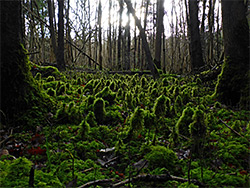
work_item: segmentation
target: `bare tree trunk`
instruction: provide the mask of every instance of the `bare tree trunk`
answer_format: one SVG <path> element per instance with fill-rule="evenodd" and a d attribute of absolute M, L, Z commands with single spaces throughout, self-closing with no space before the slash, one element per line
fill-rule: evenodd
<path fill-rule="evenodd" d="M 107 44 L 108 52 L 108 59 L 109 67 L 112 68 L 112 43 L 111 38 L 112 32 L 111 17 L 112 4 L 112 0 L 109 0 L 109 10 L 108 23 L 109 27 L 108 32 L 108 46 Z"/>
<path fill-rule="evenodd" d="M 98 11 L 98 27 L 99 25 L 98 30 L 99 50 L 98 58 L 99 66 L 100 70 L 102 70 L 102 24 L 101 26 L 102 18 L 102 7 L 101 0 L 99 0 Z"/>
<path fill-rule="evenodd" d="M 49 20 L 50 26 L 49 30 L 50 28 L 50 33 L 52 44 L 54 56 L 56 57 L 57 53 L 56 39 L 54 26 L 53 17 L 53 10 L 51 0 L 47 0 L 48 6 Z"/>
<path fill-rule="evenodd" d="M 58 14 L 58 46 L 57 57 L 57 61 L 58 69 L 61 71 L 65 70 L 64 52 L 64 18 L 63 14 L 64 4 L 64 0 L 58 0 L 59 11 Z"/>
<path fill-rule="evenodd" d="M 131 41 L 130 26 L 130 15 L 129 11 L 127 12 L 128 20 L 126 27 L 126 33 L 127 43 L 126 48 L 127 46 L 125 53 L 126 53 L 125 58 L 126 62 L 125 60 L 126 65 L 126 67 L 125 65 L 126 70 L 130 70 L 130 61 Z"/>
<path fill-rule="evenodd" d="M 119 25 L 118 36 L 117 51 L 117 60 L 118 70 L 121 70 L 122 66 L 121 51 L 122 35 L 122 21 L 123 5 L 123 0 L 119 0 L 119 8 L 120 6 L 119 15 Z"/>
<path fill-rule="evenodd" d="M 137 66 L 136 54 L 137 50 L 137 42 L 136 27 L 136 20 L 135 22 L 134 26 L 135 24 L 134 33 L 134 68 L 133 66 L 134 70 Z M 134 6 L 136 10 L 136 7 L 137 3 L 135 1 L 135 5 Z"/>
<path fill-rule="evenodd" d="M 161 57 L 162 43 L 161 45 L 162 39 L 162 35 L 164 28 L 163 24 L 164 8 L 164 0 L 157 0 L 157 15 L 156 32 L 155 49 L 155 63 L 157 68 L 160 69 L 161 69 Z"/>
<path fill-rule="evenodd" d="M 146 37 L 144 29 L 142 28 L 140 20 L 138 19 L 135 13 L 135 10 L 133 8 L 130 0 L 124 0 L 127 5 L 127 7 L 129 11 L 133 16 L 136 21 L 136 24 L 140 32 L 140 36 L 142 40 L 143 47 L 145 51 L 145 54 L 147 58 L 147 61 L 149 65 L 151 72 L 154 78 L 157 77 L 158 77 L 158 73 L 157 70 L 156 70 L 153 62 L 151 53 L 149 47 Z"/>
<path fill-rule="evenodd" d="M 198 10 L 198 1 L 196 0 L 189 0 L 189 13 L 190 21 L 189 25 L 190 35 L 190 54 L 191 60 L 192 70 L 195 71 L 204 66 L 204 60 L 203 62 L 201 43 L 199 29 Z"/>
<path fill-rule="evenodd" d="M 250 96 L 249 89 L 250 85 L 249 80 L 250 76 L 249 61 L 249 27 L 246 16 L 247 14 L 247 6 L 246 1 L 242 0 L 234 1 L 222 0 L 222 14 L 224 43 L 225 59 L 221 74 L 219 77 L 218 83 L 216 89 L 216 93 L 219 101 L 225 104 L 235 106 L 240 104 L 240 107 L 249 110 L 250 106 Z"/>
<path fill-rule="evenodd" d="M 208 47 L 209 45 L 208 52 L 208 64 L 211 65 L 213 64 L 213 60 L 214 56 L 213 57 L 214 51 L 213 53 L 214 43 L 213 41 L 214 37 L 213 38 L 214 30 L 214 9 L 216 0 L 209 0 L 209 11 L 208 18 L 209 34 L 209 40 Z"/>

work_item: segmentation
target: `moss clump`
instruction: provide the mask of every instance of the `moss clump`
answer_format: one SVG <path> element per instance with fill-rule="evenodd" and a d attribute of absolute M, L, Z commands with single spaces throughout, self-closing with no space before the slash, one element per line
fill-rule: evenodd
<path fill-rule="evenodd" d="M 48 76 L 46 80 L 48 82 L 50 82 L 55 81 L 55 77 L 53 76 Z"/>
<path fill-rule="evenodd" d="M 89 127 L 93 127 L 97 126 L 97 124 L 94 112 L 90 111 L 87 116 L 86 119 L 87 123 L 91 126 Z"/>
<path fill-rule="evenodd" d="M 153 169 L 158 168 L 165 168 L 171 172 L 173 172 L 175 167 L 175 163 L 177 162 L 177 157 L 174 151 L 170 149 L 163 146 L 156 145 L 158 146 L 151 146 L 151 151 L 145 157 L 149 162 L 149 168 Z"/>
<path fill-rule="evenodd" d="M 110 88 L 106 86 L 107 87 L 103 87 L 105 88 L 94 96 L 97 98 L 101 98 L 108 101 L 110 104 L 113 104 L 116 96 L 116 93 L 112 92 Z"/>
<path fill-rule="evenodd" d="M 194 112 L 193 116 L 192 117 L 193 122 L 189 125 L 189 131 L 191 135 L 194 139 L 199 139 L 204 137 L 206 133 L 207 127 L 206 119 L 203 111 L 199 109 L 196 109 Z"/>
<path fill-rule="evenodd" d="M 106 113 L 105 107 L 105 103 L 103 99 L 102 98 L 99 98 L 95 99 L 93 106 L 94 112 L 96 119 L 97 123 L 99 124 L 103 124 L 105 119 Z"/>
<path fill-rule="evenodd" d="M 57 90 L 57 94 L 60 95 L 64 94 L 66 91 L 66 86 L 65 85 L 61 85 L 59 89 Z"/>
<path fill-rule="evenodd" d="M 183 111 L 181 116 L 176 124 L 176 132 L 179 134 L 181 134 L 188 137 L 190 136 L 189 131 L 189 124 L 193 122 L 192 117 L 194 113 L 193 109 L 190 107 L 186 107 Z"/>
<path fill-rule="evenodd" d="M 170 99 L 165 96 L 166 95 L 161 95 L 161 96 L 157 98 L 153 108 L 153 112 L 156 116 L 157 118 L 162 117 L 166 115 L 168 111 L 169 110 L 167 106 L 169 102 Z"/>
<path fill-rule="evenodd" d="M 139 107 L 137 107 L 132 115 L 130 119 L 130 131 L 131 133 L 135 133 L 139 132 L 143 129 L 144 121 L 144 110 Z"/>
<path fill-rule="evenodd" d="M 48 88 L 47 90 L 47 94 L 53 97 L 57 96 L 56 95 L 56 91 L 52 88 Z"/>
<path fill-rule="evenodd" d="M 147 78 L 143 76 L 144 77 L 141 77 L 140 83 L 142 88 L 146 88 L 147 84 Z"/>
<path fill-rule="evenodd" d="M 29 183 L 29 173 L 32 166 L 32 162 L 27 159 L 28 158 L 23 157 L 19 157 L 11 162 L 11 161 L 6 160 L 0 163 L 0 169 L 5 170 L 1 172 L 0 173 L 0 177 L 1 187 L 13 187 L 17 186 L 22 187 L 28 187 Z"/>
<path fill-rule="evenodd" d="M 80 129 L 79 134 L 82 139 L 86 139 L 86 138 L 88 135 L 90 128 L 90 127 L 86 120 L 82 120 L 82 121 L 79 126 L 80 126 Z"/>

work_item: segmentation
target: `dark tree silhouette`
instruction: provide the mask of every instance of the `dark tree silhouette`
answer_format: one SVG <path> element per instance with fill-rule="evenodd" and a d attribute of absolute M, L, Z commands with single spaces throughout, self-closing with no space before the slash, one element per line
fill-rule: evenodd
<path fill-rule="evenodd" d="M 250 104 L 249 102 L 250 98 L 249 91 L 250 87 L 249 82 L 250 77 L 249 60 L 249 27 L 246 16 L 247 14 L 247 3 L 243 0 L 234 1 L 222 0 L 222 15 L 223 25 L 224 47 L 225 60 L 223 66 L 221 74 L 219 77 L 218 84 L 216 88 L 216 93 L 219 101 L 226 104 L 234 106 L 240 103 L 241 107 L 250 109 Z"/>
<path fill-rule="evenodd" d="M 61 70 L 65 70 L 65 66 L 64 53 L 64 17 L 63 19 L 64 0 L 58 0 L 59 9 L 58 16 L 58 42 L 57 57 L 57 61 L 58 69 Z"/>
<path fill-rule="evenodd" d="M 204 66 L 204 63 L 202 55 L 201 41 L 200 36 L 199 29 L 198 10 L 198 1 L 196 0 L 189 0 L 189 24 L 190 42 L 190 54 L 192 69 L 194 71 L 198 69 L 203 66 Z"/>

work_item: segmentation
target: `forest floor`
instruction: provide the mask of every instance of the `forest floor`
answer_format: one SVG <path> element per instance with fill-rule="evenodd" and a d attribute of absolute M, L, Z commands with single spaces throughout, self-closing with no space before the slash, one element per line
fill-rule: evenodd
<path fill-rule="evenodd" d="M 34 64 L 34 79 L 43 95 L 49 98 L 52 108 L 42 109 L 35 106 L 21 117 L 24 123 L 20 129 L 1 130 L 0 185 L 2 187 L 111 187 L 249 187 L 250 171 L 249 157 L 250 151 L 250 134 L 249 111 L 232 109 L 219 103 L 213 95 L 216 81 L 202 82 L 198 76 L 183 76 L 162 74 L 159 79 L 155 80 L 149 75 L 122 75 L 118 74 L 110 75 L 103 73 L 92 74 L 84 73 L 59 73 L 54 67 L 42 67 Z"/>

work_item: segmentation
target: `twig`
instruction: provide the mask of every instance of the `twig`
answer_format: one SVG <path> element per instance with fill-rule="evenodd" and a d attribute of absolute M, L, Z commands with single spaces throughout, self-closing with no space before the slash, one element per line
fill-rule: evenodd
<path fill-rule="evenodd" d="M 232 131 L 237 135 L 243 138 L 244 138 L 242 135 L 233 129 L 228 125 L 221 119 L 219 119 L 220 121 L 221 122 L 228 128 Z"/>
<path fill-rule="evenodd" d="M 83 185 L 82 185 L 79 187 L 77 188 L 82 188 L 89 187 L 95 185 L 102 185 L 102 186 L 106 185 L 110 185 L 114 179 L 101 179 L 103 180 L 99 180 L 91 181 Z"/>
<path fill-rule="evenodd" d="M 180 177 L 172 176 L 170 174 L 154 175 L 146 174 L 148 175 L 139 175 L 132 179 L 131 181 L 133 182 L 137 181 L 154 182 L 158 182 L 173 181 L 184 182 L 188 182 L 188 180 Z M 123 185 L 128 183 L 129 181 L 129 179 L 127 179 L 123 181 L 115 184 L 111 187 L 118 187 L 123 186 Z M 196 180 L 191 180 L 190 182 L 200 186 L 203 187 L 205 187 L 206 186 L 202 183 Z"/>
<path fill-rule="evenodd" d="M 130 182 L 142 181 L 147 182 L 158 182 L 173 181 L 184 182 L 188 182 L 188 179 L 183 178 L 175 176 L 172 176 L 169 174 L 153 175 L 148 174 L 144 175 L 139 175 L 131 179 L 127 179 L 123 181 L 116 183 L 112 185 L 111 184 L 114 180 L 114 178 L 108 179 L 97 180 L 89 182 L 77 188 L 82 188 L 89 187 L 95 185 L 99 185 L 113 187 L 120 187 Z M 197 185 L 201 187 L 205 187 L 206 185 L 196 180 L 191 180 L 190 182 Z"/>

